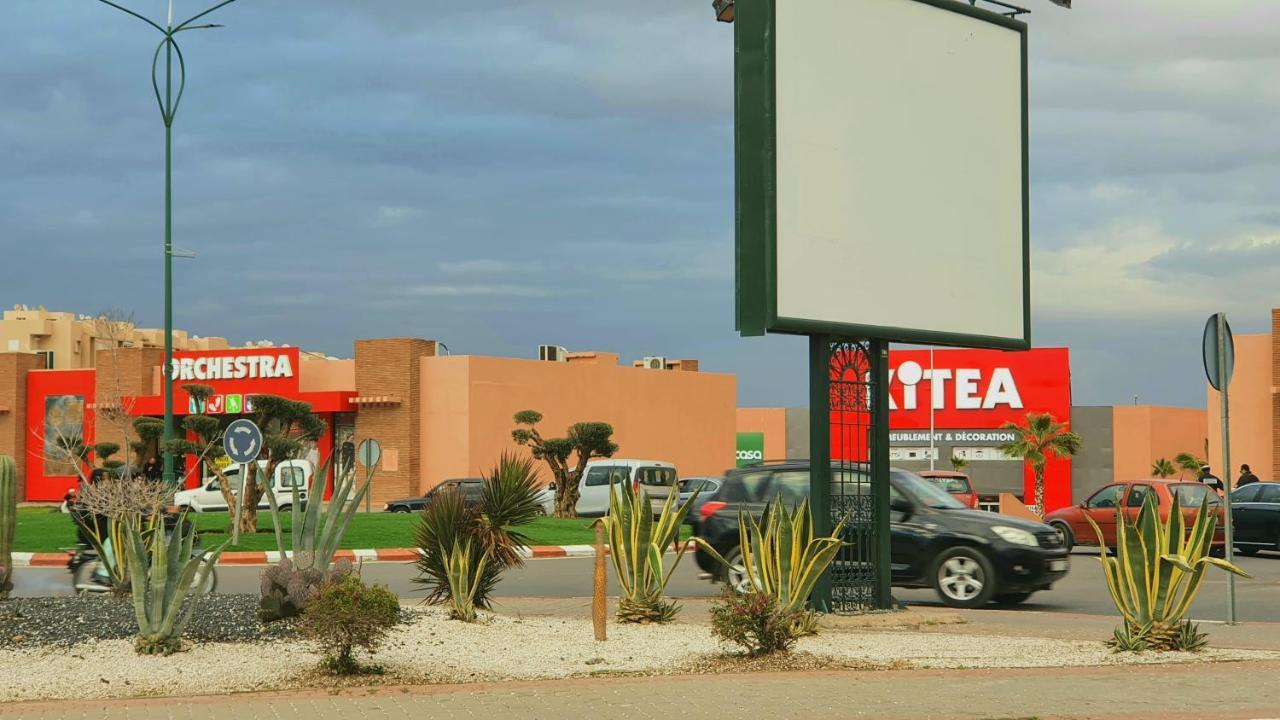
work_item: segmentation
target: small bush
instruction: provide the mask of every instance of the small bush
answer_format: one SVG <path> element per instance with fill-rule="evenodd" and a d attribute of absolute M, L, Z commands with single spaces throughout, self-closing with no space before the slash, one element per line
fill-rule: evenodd
<path fill-rule="evenodd" d="M 277 563 L 266 568 L 262 573 L 260 587 L 259 618 L 267 623 L 301 615 L 309 601 L 314 598 L 325 583 L 339 581 L 352 573 L 352 565 L 347 559 L 334 563 L 328 570 L 300 567 L 291 559 L 285 558 Z"/>
<path fill-rule="evenodd" d="M 727 587 L 720 600 L 711 607 L 712 630 L 716 637 L 740 646 L 750 655 L 755 656 L 790 650 L 796 641 L 798 621 L 796 613 L 782 608 L 774 597 L 760 592 L 739 594 Z"/>
<path fill-rule="evenodd" d="M 308 603 L 299 625 L 300 633 L 318 644 L 325 655 L 323 666 L 339 674 L 352 674 L 362 670 L 353 655 L 354 648 L 362 648 L 372 655 L 399 618 L 399 602 L 396 596 L 383 586 L 368 587 L 358 577 L 349 575 L 339 580 L 325 583 Z"/>

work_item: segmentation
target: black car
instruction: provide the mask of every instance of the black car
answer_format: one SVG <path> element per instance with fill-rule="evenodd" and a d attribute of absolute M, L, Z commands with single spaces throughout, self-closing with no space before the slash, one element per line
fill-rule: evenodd
<path fill-rule="evenodd" d="M 1233 528 L 1233 544 L 1237 553 L 1248 556 L 1254 555 L 1261 550 L 1280 552 L 1280 482 L 1255 482 L 1236 489 L 1231 495 Z"/>
<path fill-rule="evenodd" d="M 1069 570 L 1068 553 L 1058 533 L 1047 525 L 965 507 L 953 497 L 913 473 L 893 468 L 890 475 L 892 585 L 899 587 L 932 587 L 946 605 L 963 608 L 981 607 L 992 601 L 1008 604 L 1022 603 L 1036 591 L 1048 589 Z M 738 518 L 741 510 L 760 518 L 767 504 L 777 498 L 790 506 L 798 503 L 809 495 L 809 465 L 805 461 L 730 470 L 719 491 L 703 506 L 696 532 L 734 565 L 740 562 Z M 748 582 L 741 571 L 729 571 L 701 547 L 696 553 L 697 564 L 717 581 L 727 581 L 744 589 Z M 868 493 L 870 486 L 866 468 L 833 468 L 833 473 L 856 474 L 833 488 L 833 495 L 852 487 Z"/>
<path fill-rule="evenodd" d="M 389 512 L 406 513 L 420 511 L 429 502 L 431 498 L 441 493 L 452 491 L 460 492 L 464 500 L 469 503 L 479 502 L 483 489 L 483 480 L 476 478 L 446 480 L 430 490 L 423 496 L 390 501 L 385 504 L 384 511 Z"/>

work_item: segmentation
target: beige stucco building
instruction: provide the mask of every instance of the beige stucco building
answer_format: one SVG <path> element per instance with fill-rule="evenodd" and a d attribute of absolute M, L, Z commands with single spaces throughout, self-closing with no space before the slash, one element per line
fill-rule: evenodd
<path fill-rule="evenodd" d="M 127 319 L 49 311 L 41 306 L 33 308 L 20 305 L 4 312 L 0 324 L 0 352 L 39 354 L 45 369 L 81 369 L 95 367 L 97 351 L 120 347 L 159 348 L 164 346 L 164 333 L 162 329 L 139 328 Z M 193 336 L 184 331 L 174 330 L 174 346 L 176 350 L 214 350 L 228 348 L 226 338 Z"/>

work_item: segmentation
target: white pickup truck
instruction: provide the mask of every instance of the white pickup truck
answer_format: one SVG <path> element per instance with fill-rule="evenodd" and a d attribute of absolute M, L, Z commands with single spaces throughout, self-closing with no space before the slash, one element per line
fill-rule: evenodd
<path fill-rule="evenodd" d="M 273 492 L 280 510 L 289 510 L 292 504 L 293 488 L 297 487 L 299 499 L 305 503 L 314 473 L 313 464 L 305 459 L 282 461 L 276 468 L 268 490 Z M 208 476 L 201 486 L 193 489 L 180 491 L 175 494 L 174 503 L 178 508 L 188 508 L 196 512 L 224 512 L 228 509 L 216 476 Z M 240 486 L 240 466 L 231 466 L 224 471 L 233 493 L 238 495 Z M 264 493 L 258 504 L 258 509 L 270 509 L 269 501 Z M 260 472 L 266 472 L 267 461 L 259 461 Z"/>

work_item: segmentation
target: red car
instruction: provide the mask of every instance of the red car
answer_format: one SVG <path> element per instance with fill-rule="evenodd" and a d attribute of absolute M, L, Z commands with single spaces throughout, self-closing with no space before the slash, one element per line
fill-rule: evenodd
<path fill-rule="evenodd" d="M 917 473 L 920 477 L 924 478 L 932 484 L 950 494 L 967 507 L 973 509 L 978 509 L 978 495 L 974 490 L 968 475 L 960 472 L 930 470 Z"/>
<path fill-rule="evenodd" d="M 1059 531 L 1068 550 L 1075 545 L 1098 546 L 1097 534 L 1085 518 L 1090 517 L 1102 531 L 1106 545 L 1111 548 L 1115 546 L 1117 509 L 1123 502 L 1124 512 L 1131 518 L 1136 518 L 1148 494 L 1155 493 L 1162 521 L 1167 521 L 1172 504 L 1173 494 L 1177 495 L 1188 529 L 1193 522 L 1207 493 L 1212 508 L 1219 514 L 1219 525 L 1215 537 L 1215 546 L 1224 545 L 1223 511 L 1218 494 L 1202 483 L 1163 479 L 1144 479 L 1107 485 L 1100 489 L 1079 505 L 1059 509 L 1048 514 L 1044 521 Z"/>

